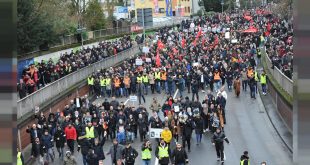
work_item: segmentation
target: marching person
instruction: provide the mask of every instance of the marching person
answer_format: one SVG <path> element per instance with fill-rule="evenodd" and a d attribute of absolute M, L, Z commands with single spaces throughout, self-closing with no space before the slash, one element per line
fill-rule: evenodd
<path fill-rule="evenodd" d="M 141 158 L 142 158 L 143 165 L 151 165 L 151 163 L 152 153 L 151 155 L 152 148 L 151 144 L 149 140 L 145 139 L 144 143 L 142 145 L 142 154 Z"/>
<path fill-rule="evenodd" d="M 72 155 L 70 151 L 66 151 L 66 156 L 64 160 L 64 165 L 77 165 L 77 163 L 76 158 Z"/>
<path fill-rule="evenodd" d="M 170 162 L 171 152 L 170 148 L 165 142 L 162 138 L 161 140 L 157 148 L 156 147 L 155 156 L 158 158 L 159 162 L 160 165 L 168 165 Z"/>
<path fill-rule="evenodd" d="M 265 71 L 263 71 L 260 76 L 260 82 L 262 87 L 262 91 L 263 95 L 266 95 L 267 93 L 266 84 L 267 86 L 267 80 Z"/>
<path fill-rule="evenodd" d="M 17 149 L 17 161 L 16 165 L 24 165 L 24 159 L 23 155 L 19 149 L 18 147 Z"/>
<path fill-rule="evenodd" d="M 107 155 L 111 154 L 111 159 L 112 163 L 110 164 L 115 165 L 121 164 L 120 163 L 122 160 L 122 156 L 123 146 L 119 144 L 118 143 L 117 139 L 115 139 L 113 140 L 113 144 L 110 148 L 109 153 L 108 151 Z"/>
<path fill-rule="evenodd" d="M 168 126 L 165 126 L 164 130 L 161 132 L 161 137 L 165 142 L 169 147 L 170 145 L 170 143 L 172 139 L 172 133 L 169 129 Z"/>
<path fill-rule="evenodd" d="M 217 154 L 217 161 L 221 161 L 223 164 L 224 160 L 224 139 L 228 144 L 230 143 L 225 134 L 224 135 L 224 131 L 223 133 L 219 127 L 215 130 L 217 131 L 213 134 L 212 140 L 212 144 L 216 146 L 215 147 Z"/>
<path fill-rule="evenodd" d="M 77 151 L 79 152 L 81 149 L 81 153 L 83 158 L 83 165 L 87 165 L 87 156 L 89 152 L 89 148 L 90 149 L 92 144 L 91 143 L 88 139 L 87 136 L 88 135 L 84 132 L 82 132 L 78 138 L 79 142 L 78 140 L 78 147 Z"/>
<path fill-rule="evenodd" d="M 129 142 L 127 142 L 127 144 L 125 148 L 124 148 L 122 152 L 122 156 L 125 160 L 125 165 L 134 165 L 135 163 L 135 159 L 137 158 L 138 154 L 138 153 L 132 146 L 131 148 L 131 143 Z"/>
<path fill-rule="evenodd" d="M 243 154 L 240 159 L 240 165 L 250 165 L 250 159 L 249 161 L 248 151 L 244 151 Z"/>
<path fill-rule="evenodd" d="M 173 150 L 171 158 L 172 162 L 173 165 L 184 165 L 188 163 L 189 162 L 188 157 L 188 156 L 185 150 L 182 146 L 182 145 L 178 143 L 176 146 L 177 147 Z"/>
<path fill-rule="evenodd" d="M 241 77 L 237 76 L 233 83 L 233 85 L 235 92 L 236 97 L 239 97 L 240 93 L 241 84 L 240 79 L 240 78 Z"/>
<path fill-rule="evenodd" d="M 57 128 L 57 130 L 54 136 L 54 140 L 56 143 L 56 147 L 59 154 L 59 159 L 60 157 L 63 161 L 64 159 L 64 146 L 66 142 L 66 136 L 64 132 L 59 125 Z"/>
<path fill-rule="evenodd" d="M 145 104 L 146 101 L 144 95 L 144 84 L 140 81 L 142 81 L 142 77 L 141 80 L 136 81 L 138 82 L 137 86 L 137 90 L 138 96 L 139 104 L 141 104 L 141 96 Z"/>
<path fill-rule="evenodd" d="M 72 126 L 71 121 L 67 127 L 66 127 L 64 132 L 65 132 L 67 143 L 68 146 L 72 154 L 74 153 L 74 143 L 77 139 L 77 133 L 76 129 Z"/>

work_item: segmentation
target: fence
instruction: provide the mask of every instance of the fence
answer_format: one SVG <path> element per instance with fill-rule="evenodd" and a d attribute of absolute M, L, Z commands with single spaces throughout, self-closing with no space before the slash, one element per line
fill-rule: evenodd
<path fill-rule="evenodd" d="M 274 69 L 272 69 L 272 62 L 266 52 L 264 60 L 265 59 L 267 66 L 267 67 L 269 71 L 273 77 L 284 90 L 291 96 L 293 96 L 293 81 L 283 74 L 278 68 L 274 67 Z"/>
<path fill-rule="evenodd" d="M 54 82 L 35 92 L 22 99 L 17 102 L 17 119 L 19 119 L 24 115 L 34 110 L 35 106 L 38 106 L 42 104 L 52 98 L 55 97 L 65 90 L 84 80 L 86 81 L 87 77 L 95 71 L 96 71 L 102 68 L 107 68 L 112 66 L 118 63 L 123 61 L 133 55 L 138 53 L 140 49 L 138 48 L 142 45 L 137 45 L 132 48 L 119 53 L 117 55 L 113 56 L 107 58 L 90 65 L 77 71 L 70 74 Z"/>
<path fill-rule="evenodd" d="M 125 26 L 127 27 L 111 28 L 103 29 L 92 31 L 86 32 L 86 33 L 85 37 L 83 34 L 83 41 L 93 40 L 109 36 L 127 33 L 134 32 L 134 31 L 131 26 Z M 60 38 L 60 42 L 50 45 L 50 48 L 54 48 L 78 43 L 77 37 L 74 35 L 69 35 L 65 36 L 61 36 Z M 181 23 L 181 21 L 186 17 L 178 17 L 168 21 L 158 22 L 155 23 L 151 26 L 149 26 L 145 27 L 146 30 L 153 29 L 165 26 L 170 26 L 172 25 Z M 36 49 L 38 50 L 29 53 L 23 54 L 26 55 L 34 53 L 39 52 L 39 49 Z"/>

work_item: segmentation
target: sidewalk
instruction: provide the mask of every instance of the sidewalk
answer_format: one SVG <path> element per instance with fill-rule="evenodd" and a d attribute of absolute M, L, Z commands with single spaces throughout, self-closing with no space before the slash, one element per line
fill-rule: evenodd
<path fill-rule="evenodd" d="M 283 142 L 290 152 L 291 153 L 293 153 L 293 138 L 292 134 L 288 129 L 284 123 L 284 122 L 278 112 L 272 100 L 271 96 L 270 96 L 267 91 L 267 95 L 263 96 L 262 91 L 261 85 L 258 85 L 259 94 L 263 105 L 268 117 L 270 120 L 277 133 Z M 258 100 L 260 100 L 259 98 Z"/>

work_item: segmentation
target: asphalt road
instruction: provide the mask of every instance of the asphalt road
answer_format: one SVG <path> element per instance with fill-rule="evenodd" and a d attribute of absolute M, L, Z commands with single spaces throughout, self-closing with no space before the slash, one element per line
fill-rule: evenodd
<path fill-rule="evenodd" d="M 227 122 L 225 126 L 225 133 L 231 143 L 229 145 L 225 143 L 225 148 L 224 152 L 226 157 L 225 164 L 230 165 L 239 164 L 241 154 L 246 150 L 249 151 L 249 155 L 251 160 L 251 165 L 260 165 L 260 162 L 266 161 L 268 165 L 292 165 L 292 157 L 272 126 L 268 118 L 259 96 L 258 95 L 256 101 L 250 98 L 249 92 L 243 93 L 242 90 L 240 98 L 236 98 L 232 92 L 228 92 L 227 106 L 226 114 Z M 203 164 L 206 165 L 216 165 L 221 164 L 216 161 L 216 152 L 214 147 L 211 143 L 211 134 L 209 133 L 204 134 L 202 144 L 198 146 L 196 146 L 195 134 L 193 132 L 192 139 L 192 144 L 191 153 L 188 153 L 190 164 L 195 165 Z M 156 97 L 163 103 L 167 96 L 163 94 L 161 95 L 157 94 L 151 95 L 150 94 L 146 96 L 146 103 L 143 105 L 148 109 L 153 97 Z M 139 138 L 134 141 L 132 145 L 139 152 L 139 156 L 136 160 L 137 165 L 142 164 L 140 159 L 141 151 L 141 143 Z M 112 143 L 109 139 L 104 146 L 104 152 L 107 153 Z M 78 161 L 78 164 L 82 164 L 82 157 L 81 153 L 75 152 L 75 155 Z M 106 159 L 104 161 L 104 165 L 110 165 L 111 163 L 110 155 L 106 155 Z M 53 164 L 58 165 L 63 163 L 58 158 L 56 150 L 55 149 L 56 159 Z M 155 160 L 154 151 L 155 153 L 155 141 L 153 141 L 153 150 L 152 165 L 154 164 Z M 200 101 L 204 98 L 205 94 L 201 92 L 199 94 Z M 100 98 L 95 100 L 96 104 L 98 102 L 102 103 L 104 99 Z M 138 102 L 132 103 L 127 100 L 127 104 L 133 104 L 137 106 Z M 119 101 L 126 102 L 127 98 L 120 98 Z M 174 148 L 175 144 L 172 144 L 172 148 Z M 192 96 L 187 94 L 190 98 Z"/>

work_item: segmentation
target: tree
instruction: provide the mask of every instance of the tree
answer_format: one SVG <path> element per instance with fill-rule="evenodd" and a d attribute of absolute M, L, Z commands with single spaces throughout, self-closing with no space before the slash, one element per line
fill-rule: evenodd
<path fill-rule="evenodd" d="M 18 54 L 22 54 L 28 52 L 34 51 L 38 46 L 42 45 L 46 45 L 55 42 L 57 39 L 55 32 L 52 29 L 52 23 L 48 19 L 47 15 L 44 13 L 40 13 L 40 9 L 45 0 L 41 0 L 38 4 L 33 0 L 18 0 L 17 7 L 17 38 L 18 46 L 17 48 Z"/>
<path fill-rule="evenodd" d="M 221 0 L 203 0 L 204 7 L 207 12 L 213 11 L 216 12 L 221 12 L 222 10 Z M 229 1 L 227 0 L 223 0 L 225 4 L 223 9 L 226 10 L 228 6 L 226 1 Z"/>
<path fill-rule="evenodd" d="M 84 22 L 85 22 L 87 27 L 91 30 L 96 30 L 105 28 L 106 21 L 103 10 L 98 0 L 91 0 L 88 4 L 84 17 Z"/>

